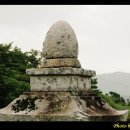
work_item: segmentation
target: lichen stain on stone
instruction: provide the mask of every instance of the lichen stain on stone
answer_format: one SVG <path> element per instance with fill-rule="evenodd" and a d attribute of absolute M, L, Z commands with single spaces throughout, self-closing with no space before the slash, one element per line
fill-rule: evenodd
<path fill-rule="evenodd" d="M 65 71 L 63 68 L 59 68 L 60 72 L 61 73 Z"/>
<path fill-rule="evenodd" d="M 70 85 L 68 88 L 68 92 L 71 92 L 72 91 L 72 87 Z"/>
<path fill-rule="evenodd" d="M 50 74 L 53 74 L 53 69 L 50 68 L 49 71 Z"/>
<path fill-rule="evenodd" d="M 47 82 L 51 84 L 54 82 L 56 83 L 57 81 L 58 80 L 54 77 L 50 77 L 52 78 L 47 78 Z"/>
<path fill-rule="evenodd" d="M 25 98 L 23 98 L 16 101 L 12 106 L 12 110 L 16 111 L 14 112 L 16 113 L 20 111 L 24 111 L 26 109 L 30 110 L 28 111 L 35 110 L 35 100 L 38 98 L 36 97 L 33 98 L 29 97 L 27 98 L 23 99 Z"/>
<path fill-rule="evenodd" d="M 46 83 L 43 83 L 43 85 L 46 85 Z"/>
<path fill-rule="evenodd" d="M 38 76 L 38 80 L 41 80 L 41 78 L 42 77 Z"/>
<path fill-rule="evenodd" d="M 47 89 L 49 91 L 51 91 L 51 86 L 48 86 Z"/>
<path fill-rule="evenodd" d="M 83 85 L 85 89 L 86 87 L 86 83 L 84 81 Z"/>
<path fill-rule="evenodd" d="M 49 93 L 45 95 L 45 99 L 50 102 L 49 103 L 49 104 L 45 111 L 46 115 L 48 113 L 53 113 L 62 111 L 66 110 L 66 109 L 68 105 L 71 100 L 70 96 L 69 95 L 61 96 L 60 94 L 56 93 Z"/>

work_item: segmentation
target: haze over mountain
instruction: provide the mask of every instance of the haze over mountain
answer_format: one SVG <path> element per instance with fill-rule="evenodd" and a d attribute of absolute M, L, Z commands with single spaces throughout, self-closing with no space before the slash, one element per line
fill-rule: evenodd
<path fill-rule="evenodd" d="M 125 98 L 125 99 L 130 98 L 130 73 L 118 72 L 113 72 L 115 73 L 100 74 L 96 76 L 98 79 L 98 88 L 104 93 L 109 93 L 109 91 L 113 91 L 118 93 Z"/>

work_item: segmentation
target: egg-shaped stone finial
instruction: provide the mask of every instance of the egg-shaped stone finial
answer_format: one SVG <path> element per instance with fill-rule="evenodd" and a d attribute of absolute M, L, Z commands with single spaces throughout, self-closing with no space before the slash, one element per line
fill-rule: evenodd
<path fill-rule="evenodd" d="M 43 56 L 45 59 L 66 58 L 77 58 L 78 56 L 78 43 L 74 30 L 72 28 L 67 22 L 63 21 L 58 21 L 52 25 L 46 35 L 45 39 L 43 43 Z"/>

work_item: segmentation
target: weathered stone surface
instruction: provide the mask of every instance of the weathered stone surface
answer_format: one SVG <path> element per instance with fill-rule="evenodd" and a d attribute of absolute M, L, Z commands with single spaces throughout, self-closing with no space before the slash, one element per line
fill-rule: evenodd
<path fill-rule="evenodd" d="M 95 75 L 95 71 L 81 69 L 81 68 L 64 67 L 62 68 L 50 68 L 34 69 L 30 69 L 26 70 L 26 73 L 30 75 L 30 79 L 31 91 L 65 91 L 63 92 L 69 91 L 73 91 L 73 92 L 82 90 L 87 91 L 91 86 L 91 81 L 90 77 L 94 76 Z"/>
<path fill-rule="evenodd" d="M 93 109 L 90 107 L 86 106 L 86 104 L 84 100 L 80 99 L 80 96 L 71 96 L 70 93 L 66 92 L 27 92 L 16 99 L 12 102 L 6 107 L 2 109 L 0 109 L 0 121 L 126 121 L 128 116 L 128 110 L 118 111 L 114 110 L 109 108 L 107 104 L 105 105 L 105 109 L 104 111 L 99 109 Z M 26 104 L 26 106 L 23 102 L 22 104 L 20 103 L 24 101 L 28 101 Z M 30 108 L 30 104 L 32 104 L 35 106 Z"/>
<path fill-rule="evenodd" d="M 84 117 L 86 121 L 88 118 L 83 111 L 82 105 L 80 104 L 75 100 L 71 97 L 70 93 L 64 92 L 41 92 L 43 93 L 35 92 L 30 92 L 32 93 L 27 93 L 23 95 L 16 99 L 5 108 L 0 110 L 0 121 L 73 121 L 83 120 Z M 28 101 L 28 98 L 32 99 L 36 98 L 34 101 L 35 106 L 33 110 L 28 109 L 30 105 L 30 101 L 25 108 L 23 105 L 25 104 L 19 105 L 20 100 L 21 101 L 26 100 Z M 19 109 L 19 111 L 16 111 L 13 106 L 17 106 L 17 108 L 21 108 L 23 109 Z M 4 114 L 7 113 L 9 114 Z M 24 110 L 23 108 L 24 107 Z"/>
<path fill-rule="evenodd" d="M 83 112 L 83 114 L 77 111 L 78 112 L 71 113 L 72 115 L 68 114 L 70 115 L 66 114 L 67 113 L 60 115 L 62 114 L 57 115 L 49 114 L 45 115 L 47 114 L 42 115 L 44 114 L 35 115 L 31 114 L 30 115 L 24 114 L 15 114 L 1 113 L 0 111 L 0 121 L 59 121 L 57 122 L 62 121 L 100 121 L 104 122 L 109 121 L 109 122 L 122 121 L 127 121 L 128 113 L 128 111 L 126 110 L 121 110 L 123 111 L 118 111 L 120 112 L 116 115 L 103 115 L 105 116 L 101 115 L 89 116 L 85 116 Z"/>
<path fill-rule="evenodd" d="M 80 68 L 65 67 L 60 67 L 62 68 L 40 68 L 42 69 L 37 68 L 27 69 L 26 72 L 28 75 L 77 75 L 81 76 L 92 77 L 96 75 L 96 72 L 92 70 L 87 70 Z"/>
<path fill-rule="evenodd" d="M 73 91 L 73 92 L 82 90 L 86 91 L 90 88 L 91 84 L 91 79 L 87 77 L 83 76 L 73 76 L 69 75 L 71 76 L 66 75 L 62 76 L 63 75 L 57 75 L 51 76 L 53 75 L 48 76 L 49 75 L 45 76 L 30 76 L 30 79 L 31 91 L 65 91 L 63 92 L 68 91 Z"/>
<path fill-rule="evenodd" d="M 51 26 L 51 27 L 47 33 L 47 34 L 43 43 L 43 56 L 46 58 L 66 58 L 64 57 L 68 58 L 72 57 L 73 58 L 77 58 L 78 54 L 78 43 L 75 33 L 71 27 L 67 22 L 63 21 L 59 21 L 57 22 Z"/>
<path fill-rule="evenodd" d="M 41 63 L 40 68 L 46 68 L 55 67 L 53 68 L 58 67 L 67 67 L 80 68 L 81 67 L 80 62 L 76 59 L 78 58 L 60 58 L 56 59 L 44 59 Z"/>

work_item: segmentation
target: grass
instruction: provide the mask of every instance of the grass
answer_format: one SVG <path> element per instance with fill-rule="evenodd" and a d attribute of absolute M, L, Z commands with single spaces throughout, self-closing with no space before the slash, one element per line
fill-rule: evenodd
<path fill-rule="evenodd" d="M 105 95 L 101 95 L 102 99 L 109 104 L 109 105 L 117 110 L 129 110 L 128 121 L 130 121 L 130 105 L 119 103 L 115 103 L 112 98 L 111 96 Z"/>

